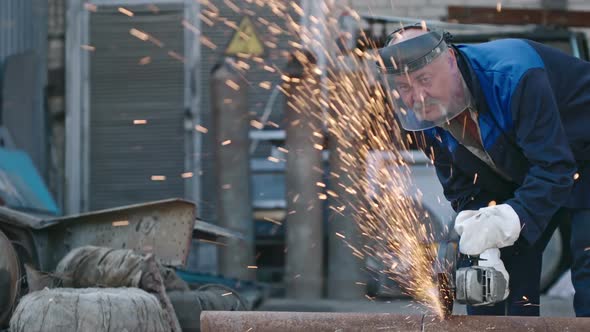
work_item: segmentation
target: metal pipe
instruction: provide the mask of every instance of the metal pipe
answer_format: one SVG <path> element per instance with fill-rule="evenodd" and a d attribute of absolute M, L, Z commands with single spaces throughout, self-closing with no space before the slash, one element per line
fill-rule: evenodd
<path fill-rule="evenodd" d="M 249 157 L 249 144 L 248 83 L 243 76 L 234 69 L 231 58 L 227 58 L 212 74 L 211 83 L 211 92 L 216 136 L 217 200 L 218 221 L 220 226 L 240 233 L 244 235 L 245 240 L 231 238 L 226 240 L 227 246 L 219 248 L 219 256 L 220 272 L 227 276 L 240 279 L 254 279 L 254 270 L 248 267 L 255 265 L 254 252 L 254 227 L 251 200 L 250 170 Z"/>
<path fill-rule="evenodd" d="M 400 331 L 408 332 L 431 331 L 453 331 L 457 332 L 468 331 L 490 331 L 499 332 L 526 331 L 545 332 L 556 331 L 587 331 L 590 324 L 590 318 L 535 317 L 493 316 L 454 316 L 442 321 L 435 317 L 427 315 L 404 315 L 388 313 L 312 313 L 290 312 L 242 312 L 230 311 L 204 311 L 201 316 L 201 331 L 205 332 L 246 331 L 268 332 L 281 331 L 285 332 L 296 331 Z"/>
<path fill-rule="evenodd" d="M 319 105 L 308 101 L 313 98 L 312 93 L 319 84 L 318 77 L 312 73 L 294 56 L 287 66 L 290 83 L 286 84 L 284 88 L 288 93 L 285 112 L 286 124 L 286 147 L 288 151 L 286 163 L 287 230 L 286 241 L 286 267 L 285 280 L 288 297 L 303 299 L 321 298 L 322 294 L 323 255 L 322 208 L 322 202 L 319 198 L 320 188 L 317 184 L 323 182 L 322 151 L 321 153 L 322 140 L 314 135 L 314 131 L 321 133 L 322 124 L 321 119 L 321 110 Z"/>

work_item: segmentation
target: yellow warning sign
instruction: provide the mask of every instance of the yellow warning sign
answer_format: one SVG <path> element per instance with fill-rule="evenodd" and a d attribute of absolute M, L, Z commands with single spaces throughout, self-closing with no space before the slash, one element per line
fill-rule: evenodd
<path fill-rule="evenodd" d="M 256 56 L 261 56 L 264 52 L 264 47 L 257 35 L 253 24 L 247 15 L 241 22 L 238 29 L 232 38 L 227 49 L 225 53 L 231 55 L 235 55 L 239 53 L 248 54 Z"/>

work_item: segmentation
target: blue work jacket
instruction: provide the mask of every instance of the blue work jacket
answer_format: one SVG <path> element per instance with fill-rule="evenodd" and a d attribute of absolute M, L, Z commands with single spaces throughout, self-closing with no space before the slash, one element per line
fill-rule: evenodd
<path fill-rule="evenodd" d="M 438 127 L 424 131 L 425 151 L 428 155 L 433 154 L 437 174 L 443 186 L 445 195 L 457 212 L 468 209 L 474 210 L 486 206 L 492 201 L 511 205 L 519 216 L 522 227 L 521 235 L 530 244 L 535 244 L 558 209 L 562 207 L 575 208 L 590 208 L 590 63 L 568 55 L 560 51 L 532 41 L 517 39 L 505 39 L 474 45 L 456 45 L 457 61 L 464 78 L 476 102 L 482 145 L 499 171 L 509 178 L 501 176 L 457 141 L 448 131 Z"/>

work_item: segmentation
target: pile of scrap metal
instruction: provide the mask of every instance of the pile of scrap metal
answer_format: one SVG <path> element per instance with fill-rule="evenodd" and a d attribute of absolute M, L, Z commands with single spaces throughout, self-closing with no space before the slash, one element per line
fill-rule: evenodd
<path fill-rule="evenodd" d="M 194 289 L 177 275 L 175 269 L 185 266 L 194 233 L 209 236 L 233 236 L 226 231 L 202 222 L 195 223 L 195 205 L 187 201 L 173 199 L 57 218 L 35 213 L 28 213 L 0 206 L 0 311 L 0 329 L 5 328 L 10 321 L 10 331 L 61 331 L 92 330 L 97 331 L 118 330 L 139 331 L 200 331 L 199 313 L 204 310 L 250 310 L 249 305 L 233 290 L 221 284 L 205 285 Z"/>

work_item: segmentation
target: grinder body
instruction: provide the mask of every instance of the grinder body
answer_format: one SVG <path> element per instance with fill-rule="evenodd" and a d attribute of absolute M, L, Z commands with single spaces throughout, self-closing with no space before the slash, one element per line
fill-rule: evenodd
<path fill-rule="evenodd" d="M 473 306 L 480 306 L 491 305 L 503 301 L 506 290 L 508 286 L 503 274 L 492 267 L 474 266 L 457 269 L 455 280 L 455 298 L 457 302 Z"/>

